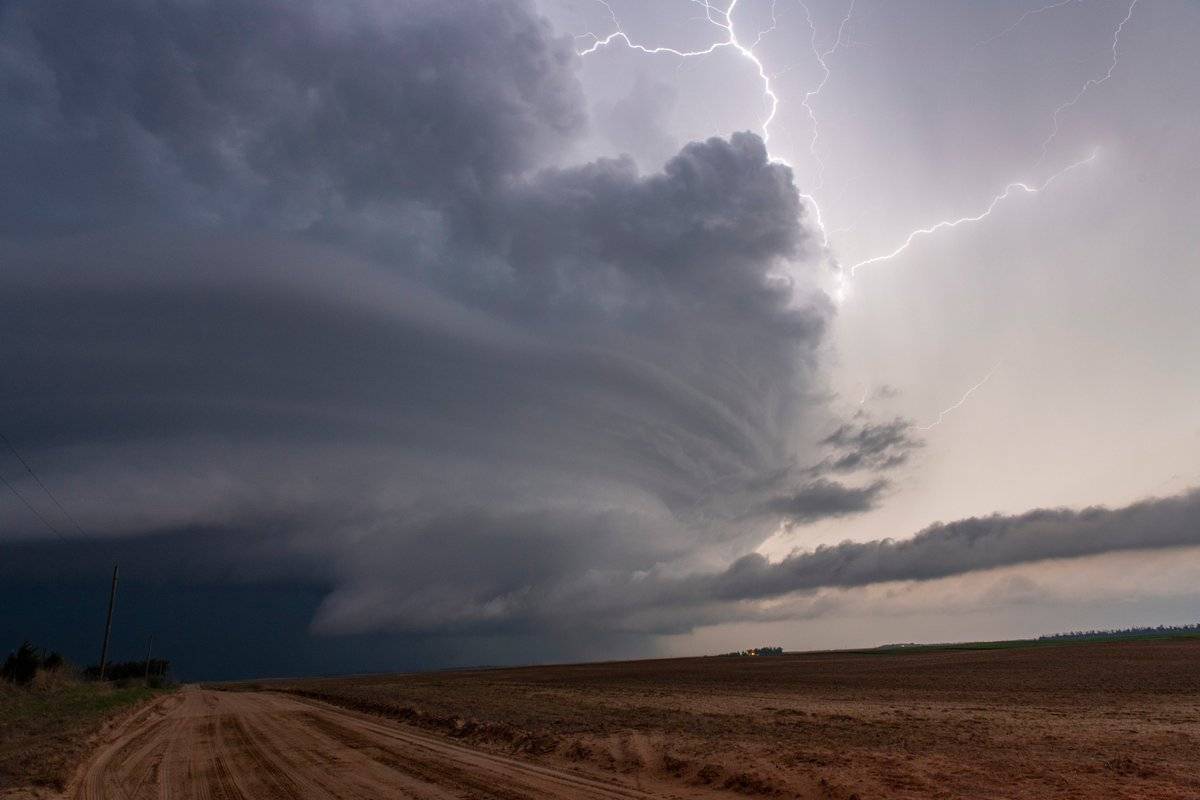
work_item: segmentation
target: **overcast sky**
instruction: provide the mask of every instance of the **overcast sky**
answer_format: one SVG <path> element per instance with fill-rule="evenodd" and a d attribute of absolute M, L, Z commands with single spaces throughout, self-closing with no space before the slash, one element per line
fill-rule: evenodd
<path fill-rule="evenodd" d="M 117 655 L 136 656 L 152 632 L 185 677 L 214 677 L 702 653 L 766 644 L 806 648 L 1031 635 L 1063 629 L 1194 622 L 1200 608 L 1199 365 L 1200 6 L 1184 0 L 1034 3 L 740 0 L 732 9 L 690 0 L 484 0 L 445 2 L 70 2 L 3 0 L 0 4 L 0 267 L 4 301 L 0 347 L 0 491 L 0 632 L 11 647 L 27 636 L 82 661 L 96 658 L 110 564 L 121 561 L 123 580 L 114 633 Z"/>

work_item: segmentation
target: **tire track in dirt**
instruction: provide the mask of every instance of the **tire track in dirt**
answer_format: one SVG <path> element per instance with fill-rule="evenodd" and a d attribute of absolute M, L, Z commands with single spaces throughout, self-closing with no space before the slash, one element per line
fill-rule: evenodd
<path fill-rule="evenodd" d="M 448 767 L 440 764 L 424 762 L 408 754 L 396 753 L 379 747 L 375 739 L 316 713 L 309 713 L 304 716 L 312 726 L 333 741 L 360 752 L 371 752 L 373 760 L 417 781 L 437 785 L 452 785 L 467 789 L 473 794 L 487 793 L 503 800 L 523 800 L 527 794 L 508 791 L 505 787 L 497 786 L 482 778 L 476 778 L 456 766 Z"/>
<path fill-rule="evenodd" d="M 68 793 L 73 800 L 173 800 L 180 797 L 207 800 L 368 800 L 387 796 L 420 800 L 518 800 L 570 798 L 581 800 L 644 800 L 651 797 L 688 798 L 712 794 L 673 786 L 668 791 L 646 792 L 615 776 L 587 775 L 473 749 L 407 727 L 324 704 L 278 694 L 218 692 L 189 688 L 138 713 L 113 733 L 82 770 Z"/>

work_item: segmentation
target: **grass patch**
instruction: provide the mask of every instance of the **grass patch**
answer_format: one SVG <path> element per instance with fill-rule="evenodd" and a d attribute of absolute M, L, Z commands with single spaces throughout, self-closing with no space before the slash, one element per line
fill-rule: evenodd
<path fill-rule="evenodd" d="M 88 738 L 99 729 L 105 720 L 162 692 L 144 687 L 117 688 L 106 685 L 70 682 L 59 686 L 21 688 L 0 684 L 0 789 L 34 786 L 46 786 L 62 789 L 85 750 Z"/>

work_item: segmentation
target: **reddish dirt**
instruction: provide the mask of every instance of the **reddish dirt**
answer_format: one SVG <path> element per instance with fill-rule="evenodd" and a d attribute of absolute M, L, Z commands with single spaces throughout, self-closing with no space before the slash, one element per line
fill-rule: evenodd
<path fill-rule="evenodd" d="M 221 800 L 415 798 L 420 800 L 554 798 L 645 800 L 654 797 L 693 798 L 698 793 L 674 788 L 619 776 L 558 769 L 476 749 L 399 724 L 312 701 L 271 693 L 235 693 L 188 689 L 161 700 L 126 722 L 81 770 L 69 793 L 75 800 L 95 800 L 185 797 Z"/>
<path fill-rule="evenodd" d="M 895 653 L 818 653 L 759 658 L 706 658 L 274 682 L 259 685 L 388 717 L 444 741 L 451 740 L 525 763 L 655 785 L 654 796 L 702 790 L 807 798 L 1200 798 L 1200 639 L 984 650 Z"/>

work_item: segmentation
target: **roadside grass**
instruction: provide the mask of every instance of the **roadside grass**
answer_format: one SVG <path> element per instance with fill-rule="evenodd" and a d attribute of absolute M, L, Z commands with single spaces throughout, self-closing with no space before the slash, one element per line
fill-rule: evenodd
<path fill-rule="evenodd" d="M 96 732 L 107 719 L 162 692 L 141 686 L 124 688 L 72 681 L 49 685 L 21 687 L 0 683 L 0 790 L 34 786 L 63 789 L 72 771 L 85 752 L 89 737 Z"/>

